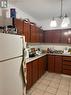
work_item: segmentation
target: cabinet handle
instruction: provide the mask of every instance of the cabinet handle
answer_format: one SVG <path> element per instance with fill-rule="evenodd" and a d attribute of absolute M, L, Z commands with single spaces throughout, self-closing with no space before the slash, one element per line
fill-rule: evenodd
<path fill-rule="evenodd" d="M 30 23 L 30 20 L 26 18 L 27 19 L 24 19 L 25 24 L 26 23 Z"/>
<path fill-rule="evenodd" d="M 31 23 L 32 26 L 36 26 L 36 24 L 32 22 Z"/>

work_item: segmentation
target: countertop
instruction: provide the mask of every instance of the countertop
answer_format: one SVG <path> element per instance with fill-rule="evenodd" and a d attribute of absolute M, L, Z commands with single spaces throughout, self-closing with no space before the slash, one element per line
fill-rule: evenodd
<path fill-rule="evenodd" d="M 35 56 L 36 57 L 31 57 L 26 59 L 26 63 L 28 63 L 37 59 L 46 55 L 47 55 L 47 53 L 43 53 L 43 54 Z"/>
<path fill-rule="evenodd" d="M 28 63 L 37 59 L 46 55 L 53 55 L 66 56 L 71 56 L 71 54 L 67 54 L 63 53 L 62 54 L 52 53 L 43 53 L 43 54 L 33 57 L 28 58 L 26 59 L 26 63 Z"/>
<path fill-rule="evenodd" d="M 47 53 L 47 55 L 55 55 L 66 56 L 71 56 L 71 54 L 61 53 L 63 54 L 51 53 Z"/>

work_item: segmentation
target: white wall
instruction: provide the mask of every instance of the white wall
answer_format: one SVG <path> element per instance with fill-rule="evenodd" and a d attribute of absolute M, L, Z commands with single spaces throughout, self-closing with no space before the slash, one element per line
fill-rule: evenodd
<path fill-rule="evenodd" d="M 55 29 L 63 29 L 61 26 L 61 19 L 56 18 L 55 20 L 56 20 L 58 25 L 57 26 L 56 28 L 52 28 L 50 27 L 50 23 L 51 19 L 43 20 L 45 21 L 40 21 L 40 24 L 44 30 L 48 30 Z M 71 17 L 70 19 L 70 23 L 68 27 L 65 27 L 67 28 L 71 28 Z M 65 28 L 64 28 L 64 29 L 65 29 Z"/>
<path fill-rule="evenodd" d="M 15 8 L 16 10 L 16 18 L 24 19 L 27 18 L 32 22 L 36 23 L 37 26 L 40 26 L 39 22 L 34 18 L 28 14 L 24 12 L 15 6 L 11 5 L 13 4 L 8 4 L 8 7 L 4 9 L 0 8 L 0 25 L 5 25 L 12 24 L 12 19 L 10 17 L 10 8 Z M 6 13 L 6 18 L 5 15 L 5 11 Z"/>
<path fill-rule="evenodd" d="M 47 43 L 44 44 L 43 42 L 42 44 L 40 43 L 36 44 L 38 43 L 32 43 L 28 44 L 28 47 L 31 48 L 37 48 L 35 49 L 40 48 L 46 50 L 48 49 L 46 48 L 49 48 L 57 50 L 64 50 L 66 48 L 71 48 L 71 45 L 67 44 L 57 44 L 49 43 L 51 44 Z"/>
<path fill-rule="evenodd" d="M 10 8 L 15 8 L 16 10 L 16 18 L 24 19 L 27 18 L 32 22 L 35 22 L 38 26 L 39 24 L 39 22 L 34 18 L 28 14 L 21 10 L 15 6 L 11 4 L 9 4 L 7 10 L 8 10 L 7 13 L 7 17 L 10 17 Z"/>

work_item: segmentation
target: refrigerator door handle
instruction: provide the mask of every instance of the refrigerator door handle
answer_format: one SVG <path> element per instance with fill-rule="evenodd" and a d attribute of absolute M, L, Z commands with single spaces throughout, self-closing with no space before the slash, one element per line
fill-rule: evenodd
<path fill-rule="evenodd" d="M 22 50 L 22 56 L 21 67 L 21 71 L 23 82 L 23 95 L 26 95 L 26 86 L 27 82 L 26 75 L 27 71 L 26 64 L 25 54 L 24 56 L 25 48 L 24 49 L 25 38 L 24 37 L 20 37 L 22 38 L 23 49 Z"/>

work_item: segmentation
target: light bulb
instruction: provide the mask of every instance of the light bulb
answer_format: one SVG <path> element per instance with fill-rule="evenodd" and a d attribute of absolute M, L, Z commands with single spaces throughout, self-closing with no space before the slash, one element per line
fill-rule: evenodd
<path fill-rule="evenodd" d="M 70 23 L 70 21 L 68 17 L 64 17 L 63 21 L 62 22 L 61 27 L 68 27 L 68 26 Z"/>
<path fill-rule="evenodd" d="M 50 23 L 50 27 L 56 27 L 57 26 L 57 22 L 54 20 L 53 19 Z"/>

